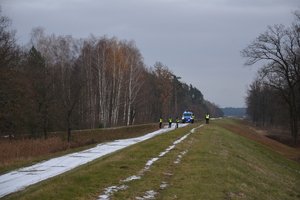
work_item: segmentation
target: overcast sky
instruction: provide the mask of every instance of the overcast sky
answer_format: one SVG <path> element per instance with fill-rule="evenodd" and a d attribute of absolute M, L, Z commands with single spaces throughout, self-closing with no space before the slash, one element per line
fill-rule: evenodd
<path fill-rule="evenodd" d="M 261 62 L 250 68 L 242 66 L 245 61 L 240 55 L 240 51 L 262 33 L 266 31 L 268 25 L 283 24 L 289 27 L 294 20 L 293 11 L 300 9 L 300 0 L 295 0 L 0 0 L 2 8 L 2 13 L 12 19 L 12 28 L 16 30 L 19 43 L 24 45 L 29 42 L 31 29 L 40 26 L 44 28 L 47 34 L 66 35 L 71 35 L 75 38 L 88 38 L 90 34 L 98 36 L 116 37 L 120 40 L 134 40 L 142 55 L 145 63 L 148 67 L 152 66 L 157 62 L 161 62 L 165 65 L 177 76 L 182 77 L 181 81 L 196 87 L 203 93 L 205 99 L 222 107 L 241 107 L 245 106 L 244 100 L 247 86 L 252 82 L 258 68 L 263 65 Z"/>

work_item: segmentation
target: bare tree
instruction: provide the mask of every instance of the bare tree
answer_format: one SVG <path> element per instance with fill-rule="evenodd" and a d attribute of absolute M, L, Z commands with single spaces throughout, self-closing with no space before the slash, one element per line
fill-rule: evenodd
<path fill-rule="evenodd" d="M 85 80 L 81 76 L 81 67 L 76 65 L 76 61 L 78 57 L 80 49 L 80 43 L 74 39 L 70 36 L 66 36 L 64 37 L 58 37 L 56 41 L 55 51 L 56 57 L 57 62 L 55 67 L 56 75 L 56 96 L 58 105 L 62 108 L 63 121 L 68 133 L 68 142 L 71 138 L 71 129 L 76 127 L 77 122 L 80 118 L 78 110 L 79 103 L 81 95 L 82 88 Z"/>
<path fill-rule="evenodd" d="M 143 76 L 144 70 L 145 72 L 143 60 L 138 48 L 135 46 L 134 41 L 130 41 L 130 42 L 124 44 L 124 46 L 125 62 L 127 66 L 126 75 L 124 83 L 124 104 L 123 121 L 124 121 L 126 125 L 130 125 L 134 123 L 137 110 L 137 106 L 140 100 L 141 90 L 144 84 Z"/>
<path fill-rule="evenodd" d="M 48 119 L 49 111 L 53 97 L 52 89 L 53 81 L 53 77 L 46 67 L 45 60 L 39 52 L 33 46 L 30 50 L 28 54 L 27 61 L 24 67 L 24 73 L 28 81 L 26 85 L 27 85 L 27 94 L 31 100 L 30 103 L 31 104 L 30 109 L 27 114 L 30 121 L 32 121 L 31 132 L 36 139 L 42 131 L 47 139 L 48 124 Z"/>
<path fill-rule="evenodd" d="M 95 53 L 94 55 L 96 71 L 96 75 L 97 91 L 99 96 L 97 106 L 98 104 L 98 111 L 100 114 L 100 124 L 101 122 L 105 128 L 108 124 L 109 114 L 109 106 L 108 101 L 109 97 L 107 93 L 108 89 L 107 79 L 108 77 L 106 71 L 106 67 L 109 60 L 107 55 L 108 53 L 108 47 L 109 43 L 108 39 L 105 37 L 99 40 L 95 47 Z"/>
<path fill-rule="evenodd" d="M 155 107 L 156 112 L 157 116 L 160 116 L 168 118 L 172 114 L 169 108 L 170 108 L 170 101 L 172 97 L 172 73 L 168 68 L 168 67 L 160 62 L 156 62 L 154 66 L 154 70 L 152 72 L 155 77 L 154 85 L 155 87 L 155 96 L 157 100 Z"/>
<path fill-rule="evenodd" d="M 300 62 L 299 58 L 300 46 L 300 29 L 295 24 L 290 28 L 286 28 L 282 25 L 274 25 L 273 27 L 269 26 L 267 31 L 259 36 L 249 45 L 243 50 L 241 52 L 242 57 L 247 58 L 244 66 L 249 66 L 261 60 L 270 61 L 260 71 L 261 77 L 264 81 L 264 83 L 277 90 L 286 103 L 289 114 L 291 133 L 296 144 L 298 137 L 298 128 L 300 113 L 300 100 L 299 96 L 300 92 L 300 68 L 299 66 Z"/>
<path fill-rule="evenodd" d="M 262 123 L 263 126 L 267 123 L 271 125 L 275 124 L 274 123 L 276 107 L 277 107 L 278 99 L 277 91 L 272 88 L 268 85 L 261 82 L 257 77 L 248 88 L 247 91 L 247 96 L 245 100 L 247 107 L 247 113 L 249 117 L 251 117 L 252 120 L 255 124 Z M 282 112 L 279 113 L 282 115 Z"/>
<path fill-rule="evenodd" d="M 153 121 L 162 115 L 167 117 L 180 114 L 184 108 L 190 105 L 197 110 L 204 110 L 204 105 L 202 104 L 203 96 L 198 89 L 181 82 L 178 77 L 172 74 L 168 67 L 159 62 L 155 63 L 154 69 L 146 69 L 141 53 L 133 41 L 120 41 L 115 37 L 111 38 L 91 36 L 87 39 L 75 39 L 69 35 L 65 36 L 47 35 L 44 28 L 40 27 L 32 29 L 30 42 L 22 51 L 15 41 L 15 31 L 8 29 L 11 23 L 9 19 L 0 14 L 0 123 L 0 133 L 15 132 L 22 129 L 23 132 L 32 132 L 35 138 L 43 131 L 46 139 L 48 131 L 66 130 L 69 141 L 71 137 L 71 130 L 77 128 L 93 128 L 107 126 L 128 125 Z"/>
<path fill-rule="evenodd" d="M 23 78 L 22 71 L 20 68 L 20 63 L 22 60 L 22 52 L 20 48 L 16 43 L 16 37 L 15 39 L 16 30 L 10 30 L 11 21 L 7 16 L 2 15 L 2 10 L 0 6 L 0 132 L 5 133 L 18 133 L 20 128 L 25 125 L 26 120 L 23 111 L 23 109 L 27 103 L 26 100 L 24 79 Z"/>

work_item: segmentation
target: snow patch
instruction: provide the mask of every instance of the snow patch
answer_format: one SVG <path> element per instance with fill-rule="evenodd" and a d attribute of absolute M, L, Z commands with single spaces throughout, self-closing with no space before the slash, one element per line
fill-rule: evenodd
<path fill-rule="evenodd" d="M 42 162 L 32 166 L 23 168 L 4 174 L 0 176 L 0 198 L 11 193 L 19 191 L 24 189 L 28 186 L 39 182 L 63 173 L 81 165 L 85 164 L 103 156 L 137 143 L 146 140 L 155 136 L 175 129 L 175 127 L 169 128 L 168 127 L 158 130 L 140 137 L 128 139 L 118 140 L 112 142 L 102 143 L 93 148 L 83 151 L 67 155 Z M 129 186 L 123 185 L 119 186 L 112 186 L 109 188 L 107 188 L 107 194 L 98 196 L 103 199 L 107 199 L 116 191 L 125 189 Z M 162 151 L 158 157 L 163 156 L 176 146 L 175 145 L 185 139 L 188 135 L 188 134 L 173 143 L 173 145 L 168 148 L 163 152 Z M 150 168 L 152 164 L 158 160 L 158 158 L 153 158 L 147 162 L 147 165 L 144 170 L 140 171 L 140 175 L 141 175 Z M 140 176 L 131 176 L 124 180 L 123 182 L 142 178 Z M 189 124 L 179 124 L 180 128 Z"/>
<path fill-rule="evenodd" d="M 140 200 L 151 199 L 155 199 L 155 195 L 158 193 L 152 190 L 150 190 L 145 192 L 146 195 L 142 197 L 136 197 L 136 199 Z"/>
<path fill-rule="evenodd" d="M 98 196 L 101 197 L 98 199 L 103 200 L 107 200 L 111 199 L 109 197 L 116 192 L 120 190 L 124 190 L 128 188 L 128 186 L 126 185 L 120 185 L 122 186 L 117 187 L 119 186 L 112 186 L 105 189 L 105 194 L 103 195 Z"/>
<path fill-rule="evenodd" d="M 161 185 L 160 186 L 161 189 L 165 189 L 168 185 L 167 182 L 163 181 Z"/>
<path fill-rule="evenodd" d="M 188 150 L 181 152 L 181 155 L 178 155 L 178 157 L 176 161 L 173 162 L 176 164 L 177 164 L 181 161 L 182 157 L 182 155 L 186 154 L 188 151 Z"/>
<path fill-rule="evenodd" d="M 133 180 L 141 179 L 141 176 L 138 176 L 134 175 L 132 176 L 131 176 L 127 178 L 126 179 L 121 181 L 122 182 L 129 182 Z"/>
<path fill-rule="evenodd" d="M 144 169 L 139 172 L 139 176 L 134 175 L 129 177 L 124 180 L 121 180 L 120 183 L 124 182 L 128 182 L 132 180 L 141 179 L 141 176 L 145 173 L 143 172 L 148 171 L 153 164 L 155 162 L 161 157 L 165 155 L 167 153 L 172 149 L 174 148 L 176 144 L 180 143 L 182 141 L 187 138 L 187 136 L 191 133 L 189 133 L 185 135 L 178 140 L 177 140 L 163 152 L 160 153 L 158 157 L 153 158 L 146 162 L 145 167 Z M 99 198 L 99 200 L 108 200 L 110 196 L 111 196 L 116 192 L 117 192 L 119 187 L 117 186 L 113 186 L 106 188 L 104 191 L 104 195 L 100 195 Z M 135 197 L 138 199 L 151 199 L 152 197 L 149 193 L 148 195 L 141 197 Z M 148 191 L 147 191 L 148 193 L 150 192 Z"/>
<path fill-rule="evenodd" d="M 47 161 L 42 162 L 35 165 L 17 170 L 4 174 L 0 176 L 0 198 L 11 193 L 16 192 L 25 188 L 28 186 L 58 175 L 70 170 L 74 169 L 74 168 L 92 161 L 103 156 L 142 141 L 146 140 L 155 136 L 169 131 L 174 130 L 174 128 L 164 128 L 159 130 L 158 130 L 140 137 L 128 139 L 116 140 L 112 142 L 102 143 L 93 148 L 79 152 L 52 159 Z M 180 124 L 180 127 L 186 126 L 188 124 Z"/>

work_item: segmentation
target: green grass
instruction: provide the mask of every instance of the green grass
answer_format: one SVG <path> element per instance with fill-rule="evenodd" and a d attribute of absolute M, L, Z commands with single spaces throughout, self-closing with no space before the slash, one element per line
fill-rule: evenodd
<path fill-rule="evenodd" d="M 146 192 L 152 190 L 156 192 L 155 199 L 187 199 L 191 200 L 208 199 L 300 199 L 300 164 L 288 159 L 282 155 L 263 145 L 238 134 L 227 129 L 223 125 L 238 127 L 240 131 L 249 131 L 249 129 L 231 118 L 212 120 L 208 125 L 198 128 L 185 139 L 162 157 L 157 157 L 161 152 L 165 152 L 174 142 L 190 132 L 192 128 L 198 127 L 201 123 L 190 125 L 158 136 L 103 157 L 66 173 L 29 187 L 23 191 L 8 196 L 3 199 L 97 199 L 99 195 L 103 194 L 105 187 L 127 185 L 128 189 L 116 191 L 110 199 L 134 199 L 145 196 Z M 148 171 L 144 171 L 146 162 L 153 158 L 159 158 Z M 141 179 L 123 183 L 119 182 L 133 175 L 141 175 Z M 182 157 L 179 163 L 174 163 L 180 156 Z M 163 183 L 167 187 L 160 187 Z"/>

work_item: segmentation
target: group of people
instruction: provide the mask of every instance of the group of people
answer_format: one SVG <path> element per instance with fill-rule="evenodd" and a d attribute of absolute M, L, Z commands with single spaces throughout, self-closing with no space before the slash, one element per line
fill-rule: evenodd
<path fill-rule="evenodd" d="M 170 118 L 168 120 L 169 126 L 167 127 L 171 128 L 171 127 L 173 120 L 174 119 Z M 161 116 L 159 119 L 159 128 L 161 128 L 163 120 Z M 177 116 L 175 120 L 176 124 L 176 128 L 178 128 L 178 124 L 180 121 L 178 117 Z"/>
<path fill-rule="evenodd" d="M 209 124 L 210 115 L 207 113 L 205 116 L 206 124 Z M 161 116 L 159 119 L 159 129 L 160 127 L 161 129 L 162 125 L 163 120 Z M 173 120 L 174 119 L 170 118 L 168 120 L 169 126 L 167 127 L 171 128 L 171 127 Z M 180 121 L 178 117 L 177 116 L 175 120 L 176 124 L 176 128 L 178 128 L 178 124 Z M 191 119 L 191 123 L 192 123 L 194 122 L 194 118 L 196 117 L 192 116 Z"/>

